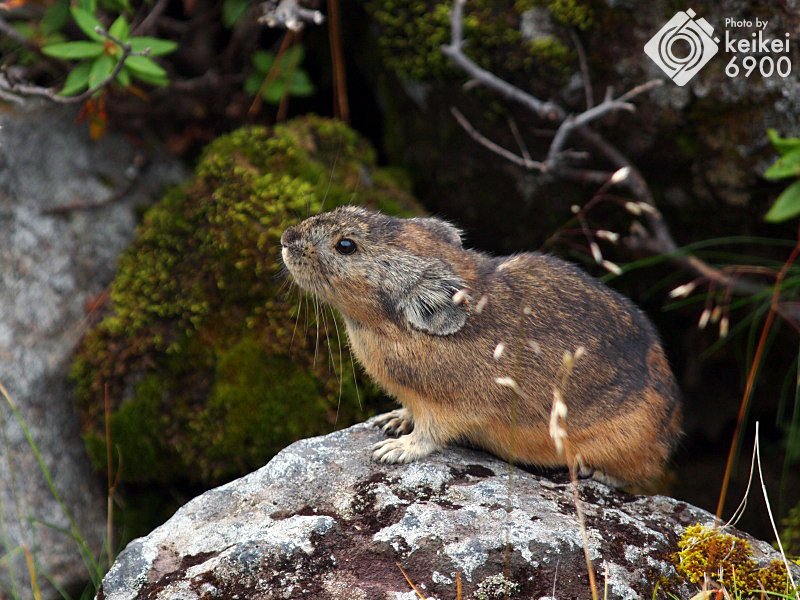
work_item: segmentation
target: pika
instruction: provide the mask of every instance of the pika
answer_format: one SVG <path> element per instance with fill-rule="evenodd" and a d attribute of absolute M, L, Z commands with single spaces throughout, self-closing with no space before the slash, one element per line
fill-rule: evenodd
<path fill-rule="evenodd" d="M 498 258 L 463 247 L 461 230 L 439 218 L 398 218 L 354 206 L 343 206 L 288 227 L 281 236 L 282 258 L 297 285 L 338 309 L 344 319 L 352 352 L 370 376 L 404 407 L 382 416 L 383 431 L 403 435 L 381 441 L 373 447 L 373 458 L 386 463 L 403 463 L 420 459 L 452 442 L 466 442 L 514 462 L 551 467 L 565 466 L 548 432 L 554 389 L 560 387 L 565 353 L 585 348 L 561 392 L 569 410 L 566 425 L 570 447 L 581 458 L 582 472 L 615 485 L 650 482 L 661 471 L 680 434 L 681 411 L 676 383 L 653 325 L 633 303 L 566 261 L 536 251 Z M 500 383 L 514 380 L 515 389 Z"/>

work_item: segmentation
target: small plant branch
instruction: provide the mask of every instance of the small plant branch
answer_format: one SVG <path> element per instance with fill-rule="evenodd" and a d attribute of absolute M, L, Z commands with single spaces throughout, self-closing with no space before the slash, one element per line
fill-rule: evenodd
<path fill-rule="evenodd" d="M 509 150 L 500 146 L 478 132 L 457 108 L 451 106 L 450 111 L 461 126 L 473 139 L 494 153 L 525 169 L 542 171 L 546 168 L 544 163 L 531 160 L 529 156 L 520 156 Z"/>
<path fill-rule="evenodd" d="M 156 24 L 168 5 L 169 0 L 157 0 L 146 16 L 142 20 L 139 24 L 133 27 L 131 31 L 131 36 L 140 36 L 149 35 L 155 28 Z"/>
<path fill-rule="evenodd" d="M 41 55 L 40 47 L 35 43 L 23 35 L 6 21 L 1 15 L 0 17 L 0 33 L 24 47 Z"/>
<path fill-rule="evenodd" d="M 116 37 L 101 27 L 95 27 L 96 32 L 113 43 L 121 49 L 122 53 L 112 71 L 102 80 L 78 96 L 59 96 L 56 90 L 12 81 L 6 73 L 0 73 L 0 94 L 7 95 L 15 95 L 19 97 L 43 97 L 60 104 L 72 104 L 84 102 L 111 83 L 119 74 L 122 69 L 127 58 L 131 56 L 148 56 L 150 52 L 149 47 L 142 51 L 133 51 L 131 44 Z"/>
<path fill-rule="evenodd" d="M 480 67 L 465 55 L 463 51 L 464 42 L 463 37 L 463 8 L 466 0 L 455 0 L 451 14 L 451 44 L 442 46 L 442 51 L 454 64 L 467 73 L 474 82 L 470 85 L 481 85 L 494 90 L 507 99 L 520 103 L 539 116 L 552 121 L 557 120 L 562 120 L 566 117 L 566 113 L 561 107 L 550 102 L 543 101 L 501 79 L 492 73 Z"/>
<path fill-rule="evenodd" d="M 322 24 L 325 20 L 325 16 L 319 11 L 307 9 L 301 6 L 298 0 L 281 0 L 277 2 L 273 0 L 262 4 L 262 15 L 258 21 L 265 24 L 271 28 L 281 27 L 296 32 L 301 30 L 305 27 L 306 23 L 312 23 L 316 25 Z"/>

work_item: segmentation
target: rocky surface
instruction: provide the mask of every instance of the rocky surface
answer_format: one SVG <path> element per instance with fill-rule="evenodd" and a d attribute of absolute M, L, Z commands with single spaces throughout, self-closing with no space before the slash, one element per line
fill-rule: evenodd
<path fill-rule="evenodd" d="M 112 278 L 118 253 L 131 242 L 136 224 L 135 207 L 150 203 L 165 185 L 180 182 L 184 172 L 174 162 L 154 157 L 131 186 L 135 157 L 142 152 L 121 136 L 109 135 L 95 143 L 88 138 L 85 124 L 75 123 L 75 112 L 50 106 L 0 113 L 0 380 L 19 410 L 53 478 L 54 485 L 85 539 L 95 551 L 99 549 L 105 522 L 104 494 L 88 464 L 71 398 L 67 376 L 70 354 L 88 324 L 87 304 L 101 294 Z M 46 576 L 69 588 L 89 579 L 74 541 L 55 527 L 70 529 L 69 519 L 51 491 L 19 423 L 4 399 L 0 399 L 0 556 L 13 555 L 17 560 L 0 562 L 0 597 L 26 597 L 32 594 L 23 549 L 28 549 L 36 560 L 39 582 L 47 598 Z M 129 193 L 99 208 L 80 209 L 52 215 L 43 212 L 58 206 L 98 202 L 130 187 Z"/>
<path fill-rule="evenodd" d="M 147 537 L 135 540 L 120 554 L 97 595 L 97 600 L 250 598 L 412 599 L 416 596 L 402 574 L 400 566 L 428 599 L 456 598 L 456 575 L 461 572 L 462 598 L 492 597 L 490 589 L 503 589 L 503 574 L 509 578 L 513 598 L 540 598 L 555 595 L 560 598 L 584 598 L 590 595 L 571 485 L 515 469 L 510 480 L 508 465 L 484 453 L 454 447 L 411 465 L 387 466 L 371 462 L 369 448 L 383 435 L 368 422 L 324 436 L 300 441 L 286 448 L 260 470 L 195 498 Z M 676 575 L 667 558 L 685 524 L 712 523 L 713 517 L 703 510 L 663 496 L 637 496 L 613 491 L 596 481 L 582 481 L 580 491 L 587 520 L 590 552 L 601 582 L 607 569 L 609 597 L 627 599 L 651 597 L 657 580 Z M 753 541 L 757 557 L 775 557 L 768 543 Z M 676 583 L 672 592 L 685 599 L 695 594 L 691 587 Z"/>

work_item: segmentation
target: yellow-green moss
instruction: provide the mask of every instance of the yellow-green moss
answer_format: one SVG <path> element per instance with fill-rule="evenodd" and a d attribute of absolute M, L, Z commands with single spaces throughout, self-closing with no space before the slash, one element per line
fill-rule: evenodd
<path fill-rule="evenodd" d="M 106 383 L 112 400 L 111 440 L 122 456 L 122 479 L 131 482 L 164 482 L 176 479 L 211 485 L 256 468 L 293 440 L 326 432 L 364 418 L 373 407 L 359 404 L 349 352 L 334 326 L 331 311 L 314 313 L 282 276 L 279 238 L 285 226 L 342 203 L 360 203 L 395 214 L 416 214 L 404 177 L 375 168 L 375 153 L 365 141 L 340 122 L 310 116 L 274 128 L 254 127 L 238 130 L 211 143 L 198 163 L 195 177 L 181 189 L 170 192 L 145 214 L 135 242 L 120 258 L 108 316 L 86 336 L 72 367 L 78 404 L 84 419 L 84 439 L 95 467 L 106 468 L 103 398 Z M 376 388 L 361 381 L 361 400 L 377 397 Z"/>
<path fill-rule="evenodd" d="M 729 590 L 740 595 L 760 594 L 762 590 L 785 595 L 789 589 L 789 581 L 785 566 L 781 561 L 776 560 L 761 569 L 753 558 L 752 548 L 747 540 L 731 535 L 721 533 L 719 530 L 696 524 L 686 528 L 678 544 L 678 551 L 674 556 L 674 563 L 679 574 L 693 583 L 700 584 L 706 575 Z"/>
<path fill-rule="evenodd" d="M 524 41 L 520 28 L 521 13 L 534 4 L 510 0 L 473 0 L 464 7 L 463 34 L 469 56 L 481 66 L 505 77 L 511 76 L 523 78 L 566 75 L 575 55 L 560 41 L 554 37 Z M 408 79 L 429 82 L 461 76 L 449 63 L 441 50 L 442 45 L 451 42 L 450 17 L 451 1 L 415 0 L 371 0 L 365 4 L 367 10 L 380 27 L 379 45 L 386 65 Z M 568 0 L 554 0 L 552 9 L 555 19 L 589 24 L 592 20 L 588 9 L 582 11 L 579 3 Z"/>

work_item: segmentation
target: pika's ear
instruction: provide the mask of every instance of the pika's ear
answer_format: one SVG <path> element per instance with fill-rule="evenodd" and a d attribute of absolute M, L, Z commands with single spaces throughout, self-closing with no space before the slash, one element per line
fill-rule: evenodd
<path fill-rule="evenodd" d="M 466 322 L 468 314 L 463 302 L 455 303 L 453 299 L 454 295 L 465 286 L 465 282 L 443 261 L 431 261 L 422 271 L 418 281 L 401 295 L 397 305 L 398 312 L 413 327 L 431 334 L 443 336 L 455 333 L 461 329 Z"/>
<path fill-rule="evenodd" d="M 460 248 L 462 247 L 462 231 L 450 223 L 446 221 L 433 217 L 415 217 L 407 220 L 413 223 L 419 225 L 425 228 L 441 240 Z"/>

